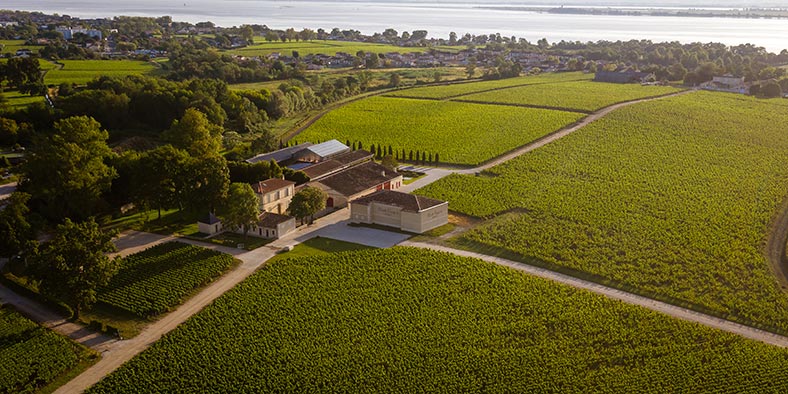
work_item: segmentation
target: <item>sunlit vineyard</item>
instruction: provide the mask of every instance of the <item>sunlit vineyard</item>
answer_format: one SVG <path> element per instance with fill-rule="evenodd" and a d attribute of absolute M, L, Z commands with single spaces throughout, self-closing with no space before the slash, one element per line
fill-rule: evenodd
<path fill-rule="evenodd" d="M 661 297 L 668 297 L 728 318 L 788 331 L 788 298 L 775 279 L 761 249 L 769 233 L 770 221 L 788 190 L 788 114 L 782 101 L 759 100 L 737 95 L 700 92 L 626 107 L 571 135 L 490 170 L 488 176 L 450 176 L 418 192 L 425 195 L 449 200 L 451 209 L 474 216 L 487 217 L 513 210 L 469 233 L 457 242 L 474 247 L 491 247 L 520 254 L 523 258 L 589 273 L 621 285 Z"/>
<path fill-rule="evenodd" d="M 380 97 L 376 97 L 352 103 L 329 113 L 297 137 L 300 141 L 324 141 L 334 138 L 344 141 L 360 141 L 365 148 L 374 145 L 392 146 L 393 150 L 400 153 L 405 150 L 407 157 L 411 151 L 420 151 L 439 155 L 440 162 L 473 165 L 495 157 L 559 129 L 580 119 L 582 114 L 560 111 L 526 108 Z"/>
<path fill-rule="evenodd" d="M 636 84 L 619 84 L 584 81 L 582 82 L 570 82 L 558 84 L 540 84 L 474 94 L 461 97 L 457 99 L 463 101 L 484 102 L 502 104 L 551 107 L 591 112 L 616 103 L 649 97 L 659 96 L 677 92 L 679 89 L 667 86 L 643 86 Z"/>
<path fill-rule="evenodd" d="M 230 255 L 197 246 L 174 242 L 170 242 L 152 247 L 144 251 L 127 257 L 122 260 L 120 270 L 112 279 L 106 288 L 99 293 L 99 301 L 114 307 L 122 309 L 142 317 L 146 317 L 162 313 L 182 303 L 187 295 L 218 277 L 234 264 L 234 258 Z"/>
<path fill-rule="evenodd" d="M 89 390 L 89 393 L 164 392 L 425 392 L 469 392 L 654 393 L 675 392 L 784 393 L 788 388 L 788 351 L 680 320 L 483 262 L 436 252 L 397 247 L 281 261 L 268 265 Z"/>
<path fill-rule="evenodd" d="M 541 75 L 520 77 L 469 83 L 453 84 L 444 86 L 434 86 L 408 89 L 387 93 L 387 96 L 409 97 L 418 98 L 441 99 L 466 95 L 474 93 L 496 89 L 510 88 L 519 86 L 560 82 L 586 80 L 593 78 L 593 74 L 586 74 L 578 72 L 570 73 L 550 73 Z"/>
<path fill-rule="evenodd" d="M 0 393 L 30 393 L 37 392 L 57 377 L 67 372 L 73 368 L 89 355 L 89 351 L 83 347 L 29 320 L 6 306 L 0 306 Z"/>

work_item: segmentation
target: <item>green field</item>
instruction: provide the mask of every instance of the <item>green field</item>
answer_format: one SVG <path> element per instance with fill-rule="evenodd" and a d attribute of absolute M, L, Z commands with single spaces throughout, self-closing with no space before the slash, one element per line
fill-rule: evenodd
<path fill-rule="evenodd" d="M 514 105 L 546 107 L 558 108 L 592 112 L 616 103 L 644 98 L 664 95 L 681 91 L 677 88 L 662 86 L 643 86 L 635 84 L 618 84 L 583 81 L 547 85 L 543 84 L 519 87 L 462 96 L 458 101 L 467 101 Z"/>
<path fill-rule="evenodd" d="M 0 364 L 0 393 L 33 393 L 37 392 L 60 377 L 68 374 L 89 358 L 95 358 L 94 353 L 86 348 L 27 319 L 7 306 L 0 305 Z"/>
<path fill-rule="evenodd" d="M 87 393 L 190 392 L 232 392 L 245 393 L 292 392 L 366 392 L 645 393 L 685 392 L 784 393 L 788 388 L 788 351 L 687 322 L 483 262 L 435 252 L 397 247 L 281 261 L 269 264 L 90 389 Z"/>
<path fill-rule="evenodd" d="M 122 77 L 128 75 L 140 75 L 153 73 L 157 68 L 149 62 L 129 60 L 59 60 L 63 65 L 62 69 L 55 69 L 46 73 L 44 82 L 49 85 L 58 85 L 62 83 L 85 84 L 90 81 L 103 75 L 113 77 Z"/>
<path fill-rule="evenodd" d="M 44 96 L 31 96 L 28 94 L 23 94 L 16 91 L 6 91 L 1 93 L 4 97 L 8 100 L 6 104 L 12 108 L 23 107 L 36 102 L 44 102 Z"/>
<path fill-rule="evenodd" d="M 34 52 L 38 52 L 40 46 L 34 45 L 25 45 L 25 40 L 0 40 L 0 54 L 4 54 L 8 53 L 15 54 L 17 50 L 22 49 L 29 49 Z"/>
<path fill-rule="evenodd" d="M 502 79 L 478 82 L 454 84 L 446 86 L 435 86 L 410 89 L 388 93 L 387 96 L 435 99 L 444 99 L 472 94 L 485 91 L 537 84 L 585 80 L 593 78 L 593 74 L 585 74 L 577 72 L 570 73 L 552 73 L 541 75 Z"/>
<path fill-rule="evenodd" d="M 395 151 L 422 151 L 439 155 L 440 162 L 473 165 L 495 157 L 559 129 L 580 119 L 582 114 L 538 109 L 451 102 L 443 102 L 383 97 L 374 97 L 354 102 L 327 114 L 298 136 L 298 140 L 313 141 L 323 141 L 335 138 L 342 141 L 361 141 L 366 148 L 371 144 L 387 146 L 391 145 Z"/>
<path fill-rule="evenodd" d="M 323 54 L 332 56 L 339 52 L 347 53 L 355 56 L 358 51 L 362 51 L 376 54 L 394 52 L 402 53 L 415 52 L 424 52 L 430 48 L 424 47 L 401 47 L 392 45 L 357 42 L 333 41 L 285 42 L 268 42 L 257 40 L 254 45 L 236 49 L 229 50 L 228 52 L 239 55 L 246 56 L 264 56 L 273 53 L 279 53 L 285 56 L 291 56 L 293 51 L 298 51 L 299 55 L 303 56 L 311 54 Z"/>
<path fill-rule="evenodd" d="M 197 289 L 204 286 L 220 276 L 234 264 L 234 258 L 230 255 L 197 246 L 174 242 L 167 242 L 127 257 L 122 260 L 120 269 L 107 286 L 99 292 L 98 300 L 103 303 L 134 314 L 141 317 L 147 317 L 163 313 L 182 303 L 184 299 Z"/>
<path fill-rule="evenodd" d="M 571 135 L 488 171 L 485 176 L 449 176 L 419 191 L 423 195 L 449 200 L 451 210 L 478 217 L 488 217 L 511 211 L 464 235 L 457 243 L 491 253 L 510 252 L 527 261 L 563 269 L 573 270 L 656 297 L 666 298 L 735 320 L 788 332 L 788 297 L 778 284 L 762 252 L 772 218 L 788 191 L 788 140 L 784 131 L 788 118 L 784 100 L 758 100 L 744 96 L 701 92 L 625 107 Z"/>

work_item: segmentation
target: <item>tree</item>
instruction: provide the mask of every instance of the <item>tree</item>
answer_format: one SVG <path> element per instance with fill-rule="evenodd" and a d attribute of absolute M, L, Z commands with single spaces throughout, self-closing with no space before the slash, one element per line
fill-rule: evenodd
<path fill-rule="evenodd" d="M 137 199 L 141 206 L 157 209 L 159 218 L 161 218 L 161 210 L 170 208 L 178 205 L 179 193 L 187 164 L 190 159 L 187 153 L 170 145 L 165 145 L 146 152 L 140 157 L 138 170 L 133 178 L 135 179 Z"/>
<path fill-rule="evenodd" d="M 324 209 L 326 205 L 327 195 L 323 190 L 315 187 L 306 187 L 294 195 L 290 204 L 289 208 L 292 215 L 302 220 L 307 217 L 310 218 L 309 223 L 311 224 L 314 219 L 314 214 Z"/>
<path fill-rule="evenodd" d="M 384 156 L 381 164 L 385 167 L 393 171 L 397 168 L 399 164 L 393 155 L 389 154 L 385 156 Z"/>
<path fill-rule="evenodd" d="M 118 259 L 110 259 L 106 254 L 116 250 L 111 240 L 117 233 L 101 229 L 93 219 L 83 223 L 76 223 L 67 218 L 64 224 L 58 225 L 53 239 L 45 244 L 34 260 L 34 276 L 41 281 L 39 288 L 45 294 L 65 302 L 74 312 L 74 317 L 78 318 L 82 309 L 87 308 L 96 302 L 97 290 L 107 284 L 119 267 Z"/>
<path fill-rule="evenodd" d="M 780 85 L 776 82 L 771 81 L 764 85 L 761 89 L 761 93 L 764 97 L 769 98 L 776 98 L 782 96 L 782 90 Z"/>
<path fill-rule="evenodd" d="M 472 79 L 475 74 L 476 70 L 476 64 L 475 60 L 471 59 L 468 63 L 465 69 L 465 73 L 468 75 L 468 79 Z"/>
<path fill-rule="evenodd" d="M 173 121 L 172 126 L 164 134 L 164 138 L 170 142 L 177 148 L 186 150 L 191 155 L 196 157 L 213 155 L 218 154 L 221 146 L 221 142 L 222 128 L 210 122 L 205 114 L 194 108 L 188 108 L 181 119 Z"/>
<path fill-rule="evenodd" d="M 54 123 L 54 133 L 48 136 L 40 136 L 31 147 L 31 151 L 23 168 L 24 175 L 21 188 L 42 204 L 43 211 L 51 218 L 58 221 L 66 217 L 86 218 L 93 213 L 102 193 L 108 190 L 111 185 L 111 181 L 116 175 L 115 170 L 105 164 L 105 160 L 114 154 L 106 144 L 108 133 L 100 128 L 100 124 L 91 118 L 80 116 L 60 120 Z"/>
<path fill-rule="evenodd" d="M 16 255 L 25 250 L 27 245 L 35 239 L 35 233 L 32 226 L 27 219 L 29 211 L 27 204 L 30 198 L 29 194 L 21 192 L 15 192 L 7 199 L 7 205 L 0 212 L 0 256 L 9 257 Z"/>
<path fill-rule="evenodd" d="M 390 76 L 389 86 L 392 87 L 397 87 L 399 86 L 401 82 L 401 78 L 399 74 L 397 73 L 392 73 Z"/>
<path fill-rule="evenodd" d="M 259 215 L 259 199 L 250 185 L 246 183 L 231 183 L 229 189 L 225 202 L 222 216 L 223 226 L 233 230 L 242 229 L 245 239 L 249 229 L 258 221 Z"/>
<path fill-rule="evenodd" d="M 182 189 L 180 193 L 180 204 L 193 212 L 213 211 L 216 207 L 227 195 L 229 183 L 229 172 L 226 160 L 222 156 L 214 155 L 205 157 L 190 158 L 183 169 L 182 184 Z"/>

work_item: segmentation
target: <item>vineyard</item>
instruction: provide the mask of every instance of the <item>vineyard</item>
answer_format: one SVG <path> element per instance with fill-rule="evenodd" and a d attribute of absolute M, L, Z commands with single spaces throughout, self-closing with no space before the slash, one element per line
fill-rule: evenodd
<path fill-rule="evenodd" d="M 99 294 L 98 301 L 120 309 L 125 310 L 141 317 L 147 317 L 163 313 L 182 303 L 186 297 L 196 289 L 209 283 L 233 266 L 234 258 L 229 255 L 201 247 L 175 242 L 169 242 L 152 247 L 123 259 L 119 271 Z"/>
<path fill-rule="evenodd" d="M 0 393 L 32 393 L 37 392 L 56 378 L 76 367 L 80 362 L 88 357 L 89 351 L 81 346 L 29 320 L 6 306 L 0 306 L 0 365 Z"/>
<path fill-rule="evenodd" d="M 666 316 L 484 262 L 436 252 L 397 247 L 279 261 L 265 267 L 93 387 L 87 393 L 176 392 L 251 392 L 522 392 L 601 393 L 646 392 L 785 393 L 788 389 L 788 351 Z"/>
<path fill-rule="evenodd" d="M 150 74 L 155 70 L 155 66 L 148 62 L 128 60 L 61 60 L 57 62 L 63 64 L 62 69 L 53 69 L 46 73 L 44 82 L 47 84 L 57 85 L 63 83 L 84 84 L 101 76 L 120 77 L 128 75 L 137 75 Z"/>
<path fill-rule="evenodd" d="M 617 84 L 585 81 L 556 84 L 540 84 L 462 96 L 459 101 L 482 102 L 500 104 L 562 108 L 584 111 L 589 113 L 616 103 L 649 97 L 659 96 L 678 92 L 680 89 L 664 86 L 643 86 L 635 84 Z"/>
<path fill-rule="evenodd" d="M 387 94 L 387 96 L 416 98 L 437 99 L 444 99 L 461 96 L 494 89 L 500 89 L 539 84 L 545 84 L 571 81 L 588 80 L 594 76 L 591 74 L 585 74 L 577 72 L 571 73 L 552 73 L 540 75 L 477 82 L 425 87 L 397 91 Z"/>
<path fill-rule="evenodd" d="M 328 113 L 300 135 L 297 139 L 317 142 L 335 138 L 341 141 L 361 142 L 365 148 L 374 145 L 390 146 L 402 157 L 402 152 L 418 151 L 439 155 L 440 162 L 473 165 L 483 162 L 559 129 L 580 119 L 582 114 L 529 108 L 520 108 L 452 102 L 442 102 L 382 97 L 375 97 L 355 102 Z"/>
<path fill-rule="evenodd" d="M 771 272 L 761 249 L 769 233 L 770 221 L 788 191 L 788 142 L 785 132 L 788 116 L 784 102 L 733 95 L 700 92 L 626 107 L 556 142 L 494 168 L 479 177 L 453 175 L 422 189 L 418 193 L 451 201 L 452 210 L 478 217 L 498 216 L 454 242 L 468 247 L 510 252 L 526 260 L 590 274 L 600 279 L 657 297 L 671 299 L 729 319 L 788 332 L 788 299 Z"/>

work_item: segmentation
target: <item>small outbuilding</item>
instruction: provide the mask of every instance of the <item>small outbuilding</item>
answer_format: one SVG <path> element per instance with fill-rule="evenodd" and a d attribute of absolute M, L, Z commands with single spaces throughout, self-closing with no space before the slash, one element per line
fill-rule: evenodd
<path fill-rule="evenodd" d="M 291 216 L 275 214 L 276 213 L 261 213 L 258 223 L 246 234 L 262 238 L 277 239 L 296 229 L 295 218 Z"/>
<path fill-rule="evenodd" d="M 374 224 L 393 227 L 401 230 L 420 234 L 448 223 L 448 202 L 390 190 L 382 190 L 350 202 L 350 208 L 351 222 L 356 223 Z"/>
<path fill-rule="evenodd" d="M 198 221 L 198 228 L 199 232 L 204 234 L 213 235 L 217 234 L 223 231 L 222 226 L 221 220 L 216 216 L 212 213 L 208 213 L 208 214 L 202 217 Z"/>

